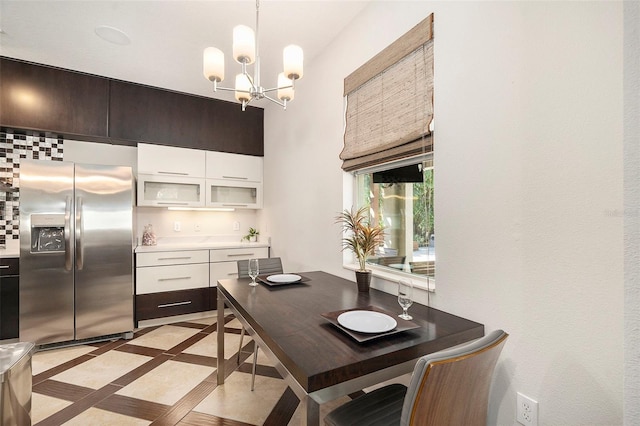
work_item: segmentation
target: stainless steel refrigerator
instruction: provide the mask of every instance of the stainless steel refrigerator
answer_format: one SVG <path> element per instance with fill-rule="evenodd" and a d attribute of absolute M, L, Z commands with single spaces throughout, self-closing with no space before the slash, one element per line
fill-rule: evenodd
<path fill-rule="evenodd" d="M 49 161 L 25 160 L 20 162 L 19 194 L 20 216 L 20 315 L 19 319 L 20 339 L 40 345 L 128 333 L 133 330 L 133 180 L 131 168 Z"/>

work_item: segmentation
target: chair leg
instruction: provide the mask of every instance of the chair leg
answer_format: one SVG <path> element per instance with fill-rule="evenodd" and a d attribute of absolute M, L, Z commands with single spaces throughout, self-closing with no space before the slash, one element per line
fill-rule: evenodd
<path fill-rule="evenodd" d="M 257 357 L 259 348 L 255 341 L 254 342 L 254 352 L 252 369 L 251 390 L 252 391 L 254 391 L 255 383 L 255 378 L 257 361 Z"/>
<path fill-rule="evenodd" d="M 242 346 L 243 340 L 244 334 L 245 336 L 245 331 L 244 326 L 241 331 L 239 347 L 238 352 L 237 358 L 238 366 L 240 363 L 240 357 Z"/>

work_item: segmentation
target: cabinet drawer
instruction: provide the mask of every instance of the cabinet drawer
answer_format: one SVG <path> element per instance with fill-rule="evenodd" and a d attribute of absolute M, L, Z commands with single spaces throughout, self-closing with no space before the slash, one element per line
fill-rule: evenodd
<path fill-rule="evenodd" d="M 220 179 L 236 181 L 242 181 L 263 182 L 263 157 L 235 154 L 223 152 L 206 151 L 206 177 L 210 179 Z"/>
<path fill-rule="evenodd" d="M 136 296 L 136 321 L 199 312 L 209 310 L 210 304 L 210 291 L 207 287 L 202 289 L 195 289 L 140 295 Z"/>
<path fill-rule="evenodd" d="M 209 250 L 192 250 L 190 251 L 178 251 L 164 252 L 142 253 L 137 253 L 136 255 L 137 267 L 157 266 L 183 264 L 204 263 L 209 263 Z"/>
<path fill-rule="evenodd" d="M 5 276 L 0 279 L 0 340 L 9 339 L 14 339 L 19 337 L 19 277 L 17 276 Z"/>
<path fill-rule="evenodd" d="M 238 278 L 237 266 L 237 262 L 217 262 L 210 264 L 210 287 L 217 287 L 217 280 L 222 279 Z"/>
<path fill-rule="evenodd" d="M 19 257 L 13 258 L 0 258 L 0 276 L 6 276 L 19 275 Z"/>
<path fill-rule="evenodd" d="M 191 149 L 160 145 L 139 143 L 137 146 L 138 166 L 138 173 L 168 176 L 188 177 L 196 177 L 201 178 L 205 177 L 205 172 L 206 156 L 205 151 L 201 150 Z"/>
<path fill-rule="evenodd" d="M 214 250 L 210 250 L 210 262 L 217 262 L 234 261 L 255 258 L 264 258 L 268 257 L 268 247 L 247 247 L 245 248 L 224 249 Z"/>
<path fill-rule="evenodd" d="M 162 266 L 152 267 L 136 267 L 136 294 L 145 294 L 168 291 L 198 288 L 209 287 L 209 263 L 203 263 L 199 264 Z"/>

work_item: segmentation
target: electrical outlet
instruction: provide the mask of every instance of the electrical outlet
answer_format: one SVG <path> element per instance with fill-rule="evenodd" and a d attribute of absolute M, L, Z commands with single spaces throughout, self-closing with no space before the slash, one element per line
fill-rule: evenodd
<path fill-rule="evenodd" d="M 240 229 L 240 223 L 237 221 L 236 220 L 233 224 L 233 230 L 235 231 L 239 231 Z"/>
<path fill-rule="evenodd" d="M 181 223 L 179 221 L 175 221 L 174 224 L 174 231 L 176 232 L 180 232 L 181 230 Z"/>
<path fill-rule="evenodd" d="M 521 424 L 528 426 L 538 426 L 538 402 L 518 392 L 517 395 L 517 401 L 516 420 Z"/>
<path fill-rule="evenodd" d="M 194 224 L 194 231 L 196 232 L 200 232 L 201 230 L 201 225 L 199 223 L 195 223 L 197 224 Z"/>

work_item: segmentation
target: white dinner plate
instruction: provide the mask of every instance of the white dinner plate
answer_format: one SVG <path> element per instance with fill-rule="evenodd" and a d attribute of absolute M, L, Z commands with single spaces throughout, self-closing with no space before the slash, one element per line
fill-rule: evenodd
<path fill-rule="evenodd" d="M 397 325 L 396 320 L 388 315 L 379 312 L 362 310 L 346 311 L 337 317 L 338 323 L 344 327 L 354 331 L 365 333 L 379 333 L 393 330 Z"/>
<path fill-rule="evenodd" d="M 266 278 L 270 282 L 283 284 L 284 283 L 292 283 L 300 281 L 302 278 L 301 276 L 294 274 L 276 274 L 274 275 L 270 275 Z"/>

